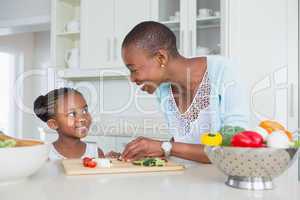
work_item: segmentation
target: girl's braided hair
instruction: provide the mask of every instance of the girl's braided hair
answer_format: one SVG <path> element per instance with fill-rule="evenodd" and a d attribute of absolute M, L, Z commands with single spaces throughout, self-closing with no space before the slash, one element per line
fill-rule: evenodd
<path fill-rule="evenodd" d="M 55 115 L 55 111 L 56 103 L 59 98 L 60 97 L 70 93 L 76 93 L 82 96 L 82 94 L 78 91 L 72 88 L 62 87 L 64 88 L 55 89 L 49 92 L 45 95 L 42 95 L 38 97 L 37 98 L 34 102 L 34 111 L 37 117 L 41 119 L 42 121 L 46 122 L 50 119 Z"/>

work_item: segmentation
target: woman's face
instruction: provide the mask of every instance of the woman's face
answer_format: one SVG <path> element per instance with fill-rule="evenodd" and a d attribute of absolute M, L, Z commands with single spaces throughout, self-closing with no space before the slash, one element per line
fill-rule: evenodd
<path fill-rule="evenodd" d="M 141 90 L 145 91 L 151 94 L 155 91 L 158 86 L 162 83 L 164 70 L 161 66 L 161 63 L 159 63 L 159 59 L 157 59 L 157 56 L 151 56 L 144 50 L 136 47 L 130 46 L 122 49 L 122 54 L 123 60 L 130 72 L 130 77 L 131 81 L 135 83 L 140 86 L 141 86 Z"/>
<path fill-rule="evenodd" d="M 85 137 L 88 133 L 91 123 L 91 116 L 89 112 L 88 111 L 88 107 L 85 100 L 80 94 L 76 93 L 68 93 L 68 94 L 61 97 L 57 100 L 57 104 L 55 118 L 56 123 L 57 127 L 59 133 L 70 137 L 81 138 Z"/>

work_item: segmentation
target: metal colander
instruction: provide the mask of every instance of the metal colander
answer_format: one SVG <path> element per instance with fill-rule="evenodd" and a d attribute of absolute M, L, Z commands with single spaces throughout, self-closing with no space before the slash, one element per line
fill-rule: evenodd
<path fill-rule="evenodd" d="M 250 148 L 228 147 L 212 147 L 206 146 L 205 151 L 211 162 L 217 166 L 220 170 L 228 176 L 226 184 L 232 187 L 243 189 L 259 190 L 268 189 L 272 189 L 273 187 L 272 179 L 278 176 L 284 172 L 293 162 L 295 160 L 298 149 L 296 148 L 281 149 L 277 148 Z"/>

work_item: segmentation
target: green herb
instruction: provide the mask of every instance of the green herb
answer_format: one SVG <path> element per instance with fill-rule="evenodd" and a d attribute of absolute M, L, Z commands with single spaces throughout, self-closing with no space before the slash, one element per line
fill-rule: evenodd
<path fill-rule="evenodd" d="M 133 164 L 136 165 L 151 167 L 158 166 L 165 166 L 165 163 L 166 161 L 159 158 L 143 158 L 145 159 L 136 160 L 138 161 L 133 161 Z"/>

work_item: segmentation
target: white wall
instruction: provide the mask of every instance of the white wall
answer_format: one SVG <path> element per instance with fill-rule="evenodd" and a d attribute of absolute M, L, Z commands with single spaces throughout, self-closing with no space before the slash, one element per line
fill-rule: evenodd
<path fill-rule="evenodd" d="M 48 92 L 48 79 L 47 68 L 49 67 L 50 63 L 50 31 L 44 31 L 42 32 L 38 32 L 34 33 L 34 47 L 33 51 L 34 57 L 33 62 L 34 64 L 32 68 L 37 73 L 30 78 L 32 83 L 33 87 L 32 86 L 31 96 L 28 98 L 31 103 L 30 107 L 33 111 L 33 107 L 32 105 L 34 101 L 38 96 L 43 94 L 43 95 Z M 39 137 L 39 133 L 37 128 L 45 126 L 45 123 L 43 122 L 39 119 L 33 114 L 32 116 L 31 114 L 31 122 L 28 128 L 32 130 L 30 134 L 34 137 Z"/>
<path fill-rule="evenodd" d="M 297 56 L 291 57 L 296 53 L 297 55 L 298 49 L 291 45 L 296 43 L 298 38 L 290 33 L 297 33 L 297 12 L 296 0 L 248 0 L 246 1 L 232 1 L 230 5 L 230 30 L 229 45 L 230 49 L 229 56 L 238 61 L 238 65 L 242 70 L 241 76 L 250 89 L 250 95 L 252 100 L 251 109 L 252 113 L 251 118 L 252 126 L 256 126 L 261 119 L 274 119 L 279 121 L 284 124 L 292 131 L 298 130 L 297 123 L 292 123 L 297 117 L 297 93 L 296 89 L 298 84 L 297 70 L 298 66 Z M 292 102 L 290 93 L 292 83 L 294 86 L 294 96 Z M 291 109 L 294 113 L 294 120 L 291 117 Z"/>
<path fill-rule="evenodd" d="M 0 20 L 13 20 L 21 18 L 29 18 L 39 16 L 49 16 L 50 14 L 50 0 L 0 0 Z"/>

